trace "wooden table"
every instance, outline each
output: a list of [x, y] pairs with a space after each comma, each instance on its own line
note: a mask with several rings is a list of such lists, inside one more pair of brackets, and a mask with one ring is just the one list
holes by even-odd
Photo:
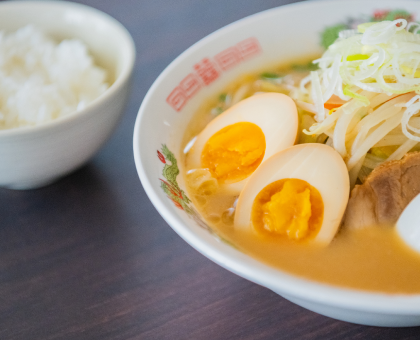
[[132, 152], [132, 132], [137, 111], [146, 92], [160, 72], [178, 55], [192, 44], [218, 28], [251, 14], [294, 1], [286, 0], [214, 0], [210, 1], [190, 0], [84, 0], [80, 2], [107, 12], [126, 26], [133, 36], [137, 47], [137, 60], [132, 91], [123, 121], [112, 138], [98, 154], [82, 169], [45, 188], [31, 191], [15, 191], [0, 189], [0, 339], [267, 339], [420, 339], [420, 328], [393, 329], [366, 327], [333, 320], [298, 307], [268, 290], [247, 281], [214, 264], [185, 243], [163, 220], [154, 208], [143, 190], [135, 169]]

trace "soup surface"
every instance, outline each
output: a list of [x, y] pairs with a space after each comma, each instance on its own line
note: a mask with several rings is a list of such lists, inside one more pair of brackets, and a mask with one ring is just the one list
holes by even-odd
[[[420, 293], [420, 255], [410, 249], [401, 241], [393, 226], [376, 226], [360, 229], [341, 228], [331, 243], [325, 247], [316, 246], [308, 242], [296, 241], [279, 237], [274, 238], [254, 231], [246, 231], [235, 229], [233, 225], [235, 202], [238, 196], [229, 192], [212, 187], [211, 181], [206, 182], [201, 175], [195, 175], [187, 153], [184, 160], [186, 167], [185, 177], [190, 198], [205, 220], [224, 237], [244, 252], [270, 265], [299, 276], [329, 284], [364, 290], [409, 294]], [[271, 71], [243, 77], [226, 88], [218, 97], [209, 99], [194, 116], [184, 135], [184, 147], [195, 136], [202, 131], [207, 124], [223, 111], [237, 102], [259, 92], [278, 92], [294, 96], [291, 92], [308, 73], [309, 61], [314, 59], [309, 58], [296, 65], [280, 66]], [[307, 136], [300, 132], [313, 123], [313, 117], [300, 109], [299, 114], [299, 125], [298, 143], [325, 143], [324, 136]], [[198, 189], [197, 181], [207, 184]]]

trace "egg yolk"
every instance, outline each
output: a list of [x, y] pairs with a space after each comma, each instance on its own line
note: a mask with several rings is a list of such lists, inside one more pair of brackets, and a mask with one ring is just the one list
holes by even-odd
[[293, 240], [300, 240], [314, 238], [322, 226], [324, 208], [323, 201], [319, 191], [304, 180], [296, 179], [283, 179], [274, 182], [268, 185], [259, 192], [255, 199], [252, 207], [251, 218], [254, 228], [259, 232], [266, 235], [286, 237]]
[[244, 179], [254, 172], [261, 162], [264, 156], [266, 147], [265, 135], [259, 126], [253, 123], [247, 122], [240, 122], [225, 127], [210, 137], [204, 147], [201, 157], [202, 166], [209, 169], [212, 176], [222, 183], [233, 183]]

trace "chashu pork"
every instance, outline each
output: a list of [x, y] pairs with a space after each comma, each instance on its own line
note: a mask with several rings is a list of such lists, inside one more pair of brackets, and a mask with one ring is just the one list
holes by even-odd
[[415, 196], [420, 193], [420, 151], [407, 154], [402, 160], [385, 162], [373, 170], [362, 185], [358, 185], [352, 190], [344, 220], [344, 227], [357, 228], [381, 224], [395, 224], [404, 209]]

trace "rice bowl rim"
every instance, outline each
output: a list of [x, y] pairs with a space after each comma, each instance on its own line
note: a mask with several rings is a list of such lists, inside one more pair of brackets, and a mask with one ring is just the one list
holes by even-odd
[[[0, 129], [0, 138], [7, 137], [17, 136], [30, 133], [35, 133], [65, 124], [80, 117], [87, 115], [96, 109], [106, 98], [115, 94], [130, 78], [135, 64], [136, 48], [132, 37], [128, 30], [117, 20], [111, 16], [99, 10], [92, 7], [76, 3], [49, 1], [30, 1], [8, 2], [0, 2], [0, 12], [8, 8], [27, 8], [34, 7], [38, 8], [47, 7], [51, 10], [51, 6], [62, 9], [74, 9], [78, 11], [100, 19], [108, 26], [117, 32], [122, 41], [123, 47], [121, 51], [123, 61], [121, 70], [113, 82], [101, 95], [96, 98], [80, 111], [75, 111], [62, 117], [60, 117], [32, 126], [25, 126], [6, 129]], [[86, 44], [89, 50], [90, 46]], [[2, 29], [0, 23], [0, 30]]]

